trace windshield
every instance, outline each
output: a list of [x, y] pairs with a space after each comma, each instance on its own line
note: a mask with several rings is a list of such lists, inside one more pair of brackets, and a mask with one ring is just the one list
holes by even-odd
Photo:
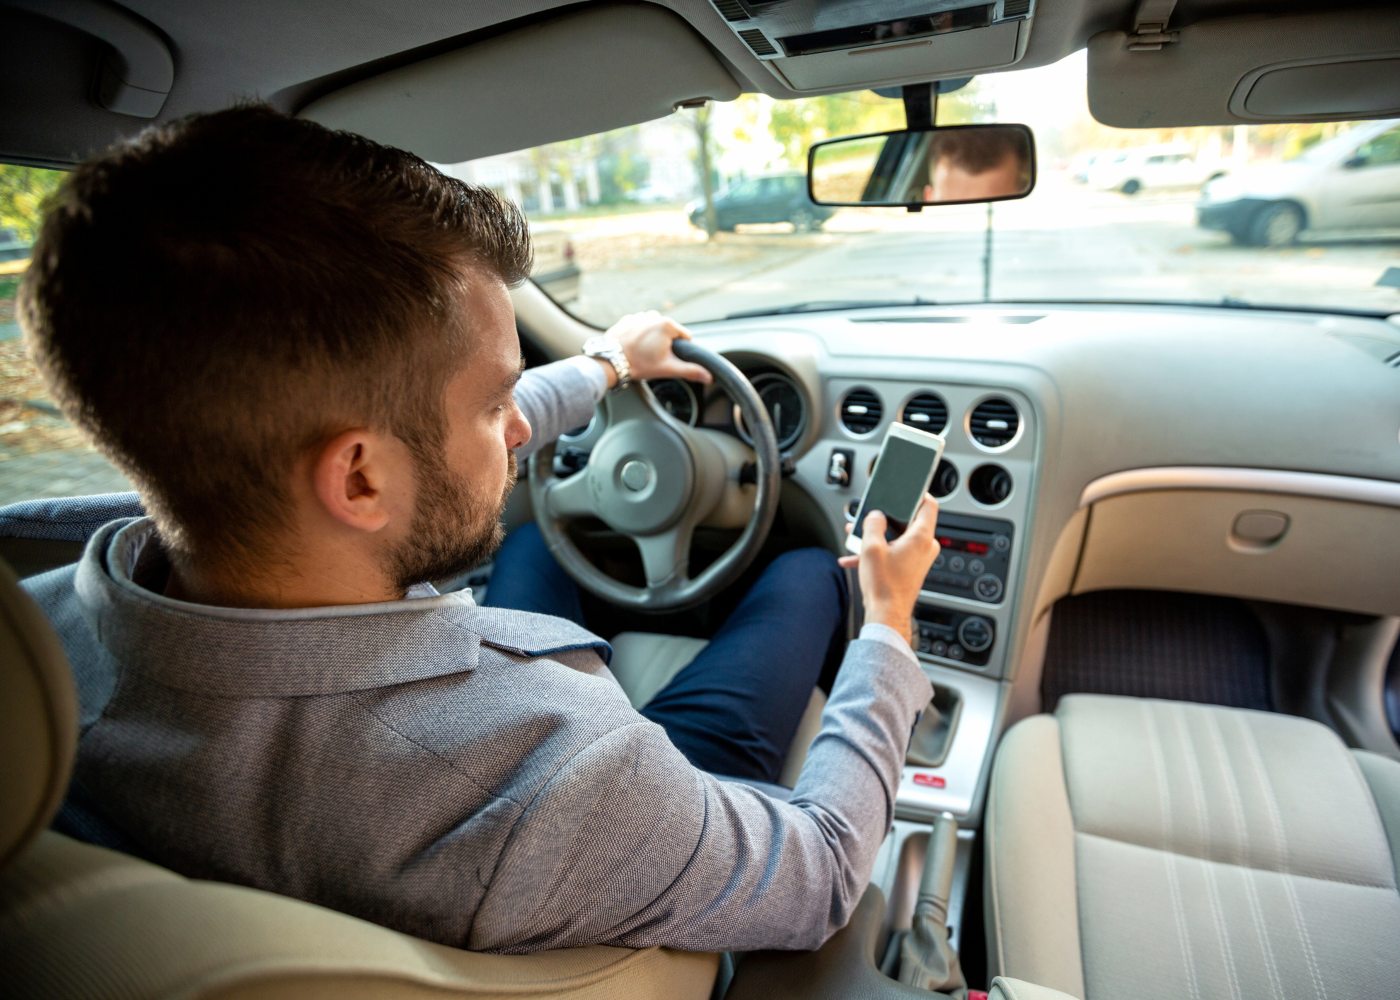
[[[1035, 133], [1039, 172], [1036, 190], [1025, 200], [924, 210], [827, 208], [812, 204], [805, 195], [805, 154], [813, 141], [904, 126], [903, 103], [867, 91], [786, 102], [754, 94], [650, 123], [444, 168], [453, 175], [491, 186], [522, 205], [532, 221], [537, 247], [536, 282], [581, 319], [604, 326], [631, 310], [660, 309], [692, 323], [731, 315], [848, 303], [1049, 300], [1203, 302], [1385, 311], [1400, 308], [1400, 292], [1375, 283], [1400, 252], [1400, 162], [1378, 162], [1350, 168], [1306, 152], [1367, 123], [1119, 130], [1095, 123], [1086, 105], [1083, 53], [1049, 67], [982, 77], [939, 100], [938, 123], [1025, 122]], [[1309, 165], [1283, 190], [1259, 168], [1288, 159]]]

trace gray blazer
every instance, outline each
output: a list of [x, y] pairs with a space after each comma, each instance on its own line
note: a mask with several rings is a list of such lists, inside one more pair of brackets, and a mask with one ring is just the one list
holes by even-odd
[[590, 943], [714, 950], [816, 947], [849, 919], [892, 818], [895, 792], [911, 727], [931, 688], [912, 656], [869, 638], [852, 642], [791, 801], [697, 771], [669, 742], [663, 729], [639, 716], [607, 671], [607, 644], [569, 621], [476, 606], [465, 593], [373, 605], [280, 611], [222, 609], [173, 601], [157, 592], [168, 568], [152, 523], [140, 518], [114, 521], [95, 532], [80, 563], [25, 582], [58, 627], [78, 677], [84, 720], [72, 797], [113, 841], [188, 876], [235, 882], [313, 901], [428, 939], [479, 950], [519, 952]]

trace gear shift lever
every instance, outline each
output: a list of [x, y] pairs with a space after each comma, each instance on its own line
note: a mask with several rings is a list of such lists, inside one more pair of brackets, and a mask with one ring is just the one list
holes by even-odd
[[902, 940], [900, 950], [899, 980], [902, 984], [928, 990], [948, 992], [966, 986], [957, 955], [950, 945], [947, 924], [948, 909], [957, 852], [957, 822], [950, 813], [944, 812], [937, 819], [931, 831], [911, 928]]

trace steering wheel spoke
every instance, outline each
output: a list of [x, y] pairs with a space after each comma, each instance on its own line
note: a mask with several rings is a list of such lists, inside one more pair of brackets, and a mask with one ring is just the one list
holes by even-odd
[[547, 511], [553, 516], [564, 519], [572, 519], [594, 514], [594, 500], [588, 479], [588, 470], [585, 468], [568, 477], [554, 480], [544, 492], [544, 500]]
[[675, 587], [685, 583], [689, 578], [689, 559], [693, 528], [688, 522], [683, 521], [671, 529], [655, 535], [643, 536], [632, 536], [640, 552], [648, 588]]
[[609, 393], [604, 397], [603, 406], [607, 424], [610, 428], [628, 421], [657, 419], [663, 411], [654, 402], [648, 390], [640, 383], [635, 383], [625, 390]]

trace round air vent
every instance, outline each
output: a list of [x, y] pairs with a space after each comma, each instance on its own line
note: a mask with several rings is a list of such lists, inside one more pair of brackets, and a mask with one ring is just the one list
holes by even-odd
[[905, 406], [902, 421], [910, 426], [936, 434], [940, 433], [947, 427], [948, 411], [945, 401], [938, 395], [931, 392], [925, 392], [912, 397]]
[[840, 407], [840, 419], [843, 426], [854, 434], [866, 434], [874, 430], [880, 423], [882, 416], [882, 405], [878, 396], [871, 390], [864, 388], [858, 388], [850, 391], [843, 400]]
[[1006, 469], [996, 465], [984, 465], [978, 467], [969, 478], [969, 491], [974, 499], [983, 506], [994, 507], [1000, 505], [1008, 500], [1013, 490], [1013, 481]]
[[992, 397], [981, 402], [973, 409], [969, 421], [969, 434], [976, 442], [987, 448], [1000, 448], [1010, 443], [1017, 435], [1020, 425], [1019, 413], [1011, 402], [1001, 397]]
[[946, 460], [940, 462], [934, 474], [931, 484], [930, 491], [935, 498], [940, 500], [946, 498], [957, 488], [959, 481], [959, 474], [957, 468], [950, 462]]

